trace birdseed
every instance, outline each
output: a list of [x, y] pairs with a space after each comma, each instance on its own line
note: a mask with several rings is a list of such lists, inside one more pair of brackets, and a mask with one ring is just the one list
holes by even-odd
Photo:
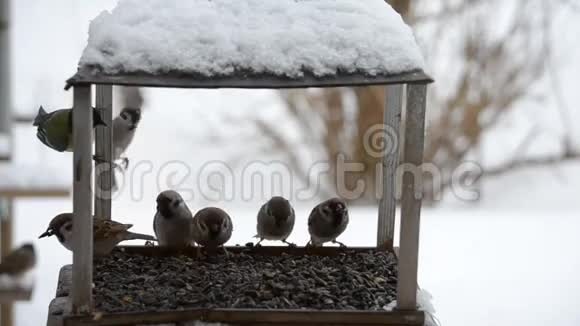
[[296, 255], [271, 256], [254, 254], [250, 251], [240, 253], [207, 257], [203, 259], [181, 256], [155, 257], [115, 250], [110, 256], [95, 261], [94, 284], [94, 297], [97, 310], [110, 313], [119, 312], [156, 311], [207, 308], [299, 309], [379, 310], [395, 299], [397, 278], [396, 259], [393, 254], [379, 251], [369, 252], [346, 251], [336, 256]]

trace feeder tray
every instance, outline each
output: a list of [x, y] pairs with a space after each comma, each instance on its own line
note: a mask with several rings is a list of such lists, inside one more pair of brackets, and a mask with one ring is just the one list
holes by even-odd
[[[227, 247], [229, 258], [219, 251], [199, 258], [195, 248], [177, 253], [160, 247], [120, 247], [108, 257], [95, 260], [94, 280], [95, 316], [64, 316], [62, 309], [51, 309], [49, 319], [61, 319], [63, 325], [156, 325], [198, 321], [223, 323], [233, 325], [423, 325], [424, 315], [419, 311], [387, 311], [382, 308], [396, 297], [396, 256], [389, 250], [373, 248], [350, 248], [324, 247], [320, 248], [286, 247]], [[61, 274], [54, 306], [69, 294], [72, 268], [66, 266]]]

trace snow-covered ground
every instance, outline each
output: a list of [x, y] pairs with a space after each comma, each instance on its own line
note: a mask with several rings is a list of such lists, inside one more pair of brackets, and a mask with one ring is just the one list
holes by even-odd
[[[580, 300], [580, 258], [577, 251], [580, 247], [578, 207], [568, 210], [543, 210], [521, 208], [516, 210], [498, 210], [487, 208], [458, 207], [450, 205], [432, 209], [425, 209], [422, 223], [419, 279], [420, 285], [433, 295], [436, 315], [444, 325], [545, 325], [574, 326], [580, 324], [580, 312], [577, 304]], [[71, 255], [57, 243], [56, 239], [34, 240], [39, 252], [39, 265], [33, 302], [17, 304], [17, 326], [40, 326], [45, 320], [48, 303], [54, 295], [58, 271], [61, 266], [71, 261]], [[43, 232], [49, 217], [71, 207], [68, 201], [27, 201], [20, 201], [17, 207], [16, 239], [18, 243], [33, 238]], [[369, 208], [352, 208], [351, 223], [341, 240], [352, 246], [372, 245], [376, 232], [376, 210]], [[135, 230], [152, 233], [153, 203], [139, 203], [140, 209], [117, 202], [115, 207], [125, 222], [135, 223]], [[230, 211], [235, 221], [235, 230], [231, 243], [246, 243], [255, 233], [255, 210], [231, 207]], [[303, 245], [307, 241], [306, 222], [308, 207], [300, 206], [297, 211], [299, 217], [291, 240]]]
[[[436, 208], [425, 208], [421, 233], [419, 283], [433, 294], [437, 316], [445, 326], [464, 325], [498, 326], [509, 325], [545, 325], [572, 326], [580, 324], [580, 257], [577, 252], [580, 247], [580, 202], [577, 195], [580, 182], [580, 164], [572, 163], [551, 168], [526, 170], [485, 183], [482, 202], [467, 205], [450, 198]], [[128, 188], [114, 201], [114, 214], [117, 219], [135, 224], [135, 231], [151, 233], [155, 193], [167, 184], [158, 185], [157, 174], [169, 160], [180, 160], [192, 168], [191, 180], [195, 180], [195, 170], [209, 160], [232, 158], [231, 149], [243, 149], [243, 144], [232, 142], [231, 147], [206, 144], [216, 134], [226, 134], [236, 141], [236, 135], [219, 118], [225, 113], [235, 125], [251, 113], [281, 119], [270, 92], [157, 90], [146, 92], [147, 105], [135, 142], [129, 152], [133, 167], [151, 164], [153, 170], [132, 193]], [[14, 11], [13, 84], [15, 106], [19, 112], [36, 112], [40, 103], [51, 109], [71, 105], [71, 93], [63, 92], [64, 80], [72, 75], [86, 42], [89, 20], [105, 9], [111, 9], [116, 1], [63, 1], [13, 0]], [[38, 249], [39, 265], [33, 302], [17, 304], [17, 326], [37, 326], [45, 323], [48, 304], [54, 293], [59, 268], [71, 261], [71, 255], [53, 239], [36, 239], [54, 215], [72, 208], [71, 200], [21, 200], [17, 203], [15, 245], [32, 240]], [[70, 181], [71, 155], [52, 151], [36, 141], [34, 128], [23, 126], [15, 130], [15, 161], [23, 163], [42, 164], [58, 171]], [[560, 127], [555, 111], [543, 107], [535, 111], [516, 114], [505, 122], [502, 139], [490, 140], [491, 152], [507, 152], [506, 143], [514, 142], [515, 134], [526, 135], [528, 125], [541, 124], [542, 128], [558, 132]], [[376, 232], [376, 209], [355, 207], [351, 210], [352, 222], [342, 239], [352, 246], [372, 245]], [[238, 200], [218, 203], [233, 214], [236, 230], [230, 243], [246, 243], [254, 235], [255, 217], [259, 200], [244, 202]], [[311, 204], [299, 203], [297, 209], [299, 217], [292, 241], [306, 243], [305, 219]], [[575, 44], [578, 24], [569, 20], [562, 24], [559, 40], [569, 45]], [[574, 78], [579, 67], [577, 63], [560, 70], [561, 84], [577, 87]], [[564, 90], [564, 101], [570, 104], [580, 102], [580, 92]], [[210, 203], [197, 192], [190, 205], [193, 211]], [[563, 51], [562, 61], [579, 56], [579, 50], [573, 47]], [[555, 146], [543, 133], [539, 138], [546, 140], [544, 148]], [[573, 117], [580, 117], [578, 109], [571, 106]]]

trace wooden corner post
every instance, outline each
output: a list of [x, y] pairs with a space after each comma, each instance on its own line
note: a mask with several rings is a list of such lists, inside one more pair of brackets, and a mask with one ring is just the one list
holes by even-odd
[[404, 148], [404, 157], [407, 170], [403, 175], [400, 232], [400, 241], [397, 296], [397, 308], [403, 310], [416, 310], [416, 303], [418, 260], [420, 218], [422, 195], [422, 171], [424, 144], [426, 97], [427, 84], [407, 84], [407, 109]]
[[73, 212], [74, 216], [73, 237], [73, 263], [72, 296], [73, 314], [86, 314], [92, 312], [92, 275], [93, 249], [92, 196], [91, 188], [92, 166], [93, 111], [91, 103], [91, 85], [83, 85], [74, 87], [73, 122], [73, 139], [74, 143], [73, 164]]
[[113, 158], [113, 148], [112, 139], [113, 135], [112, 120], [112, 109], [113, 89], [111, 85], [96, 85], [96, 106], [107, 126], [100, 126], [96, 127], [95, 132], [96, 137], [95, 142], [95, 154], [98, 159], [96, 164], [95, 173], [95, 189], [94, 194], [95, 198], [95, 216], [99, 218], [111, 219], [112, 209], [111, 203], [112, 193], [112, 180], [114, 171], [112, 162]]
[[384, 112], [384, 129], [383, 134], [385, 145], [384, 153], [382, 164], [382, 194], [379, 205], [377, 236], [377, 247], [383, 247], [392, 248], [393, 244], [396, 209], [396, 172], [399, 162], [400, 127], [403, 89], [404, 85], [400, 84], [386, 86], [386, 98]]

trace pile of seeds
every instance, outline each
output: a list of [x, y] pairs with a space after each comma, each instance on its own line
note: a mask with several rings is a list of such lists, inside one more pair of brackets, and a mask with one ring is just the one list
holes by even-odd
[[367, 310], [379, 310], [395, 299], [397, 278], [396, 259], [390, 252], [360, 252], [348, 251], [337, 256], [294, 255], [268, 256], [248, 253], [232, 254], [227, 258], [223, 255], [200, 260], [186, 256], [170, 257], [154, 257], [125, 253], [116, 249], [109, 257], [95, 261], [94, 290], [96, 309], [106, 312], [124, 312], [170, 310], [193, 308], [245, 308], [290, 309], [308, 308], [312, 309]]

